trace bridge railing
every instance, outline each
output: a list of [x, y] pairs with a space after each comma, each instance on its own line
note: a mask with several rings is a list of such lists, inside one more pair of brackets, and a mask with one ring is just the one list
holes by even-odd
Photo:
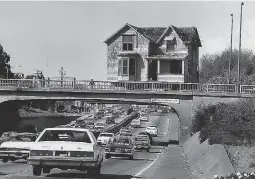
[[[89, 80], [47, 80], [19, 79], [0, 79], [0, 88], [25, 88], [46, 89], [50, 89], [55, 90], [59, 89], [68, 90], [80, 91], [95, 90], [128, 91], [169, 91], [188, 92], [192, 92], [215, 93], [237, 93], [236, 85], [230, 84], [210, 84], [188, 83], [181, 83], [159, 82], [133, 82], [127, 81], [129, 82], [123, 81], [94, 81], [93, 85], [91, 85]], [[247, 94], [255, 93], [255, 85], [240, 85], [240, 93], [249, 93]]]
[[240, 85], [240, 93], [245, 94], [254, 94], [255, 92], [255, 85]]

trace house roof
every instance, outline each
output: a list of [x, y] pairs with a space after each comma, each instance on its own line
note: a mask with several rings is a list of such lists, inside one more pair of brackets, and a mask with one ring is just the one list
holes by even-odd
[[[116, 35], [123, 29], [127, 26], [128, 26], [144, 37], [151, 42], [157, 43], [169, 27], [138, 27], [127, 23], [110, 37], [103, 42], [108, 43], [110, 39], [111, 39]], [[174, 26], [171, 26], [176, 32], [185, 44], [186, 45], [191, 43], [197, 45], [201, 47], [201, 44], [199, 36], [196, 28], [194, 27], [186, 27], [178, 28]]]
[[192, 44], [196, 45], [200, 47], [202, 46], [201, 43], [198, 33], [197, 28], [193, 27], [184, 27], [178, 28], [174, 26], [172, 26], [172, 27], [176, 32], [185, 44]]
[[145, 37], [152, 42], [156, 42], [159, 38], [164, 32], [167, 28], [165, 27], [138, 27], [131, 25], [135, 30], [136, 28], [136, 31]]

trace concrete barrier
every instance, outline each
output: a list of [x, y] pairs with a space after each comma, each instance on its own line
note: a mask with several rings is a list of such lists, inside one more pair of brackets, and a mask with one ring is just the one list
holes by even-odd
[[134, 118], [138, 117], [138, 113], [136, 112], [134, 112], [129, 115], [119, 123], [115, 125], [105, 129], [99, 132], [110, 132], [115, 133], [119, 132], [119, 130], [123, 127], [127, 126]]
[[200, 144], [199, 139], [199, 133], [196, 133], [189, 139], [184, 143], [183, 148], [185, 153], [190, 161], [195, 165], [198, 170], [203, 173], [205, 178], [208, 179], [213, 179], [215, 174], [216, 175], [221, 176], [225, 176], [229, 174], [234, 172], [234, 169], [229, 159], [226, 151], [223, 145], [218, 144], [210, 145], [209, 146], [208, 141], [206, 141]]

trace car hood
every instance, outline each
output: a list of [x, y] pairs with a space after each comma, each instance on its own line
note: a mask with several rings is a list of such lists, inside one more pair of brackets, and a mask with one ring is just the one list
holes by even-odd
[[93, 151], [94, 145], [92, 143], [76, 142], [57, 141], [56, 141], [43, 141], [39, 142], [35, 142], [35, 146], [34, 144], [31, 150], [64, 150], [71, 151], [69, 150], [76, 151]]
[[36, 144], [34, 143], [36, 142], [15, 142], [9, 141], [11, 142], [3, 142], [0, 147], [11, 148], [18, 148], [29, 149]]

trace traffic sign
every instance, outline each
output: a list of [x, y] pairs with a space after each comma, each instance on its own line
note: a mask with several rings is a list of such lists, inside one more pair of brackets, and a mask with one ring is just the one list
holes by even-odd
[[178, 104], [180, 103], [180, 100], [178, 99], [165, 99], [151, 98], [151, 102], [160, 103], [167, 104], [171, 103]]

